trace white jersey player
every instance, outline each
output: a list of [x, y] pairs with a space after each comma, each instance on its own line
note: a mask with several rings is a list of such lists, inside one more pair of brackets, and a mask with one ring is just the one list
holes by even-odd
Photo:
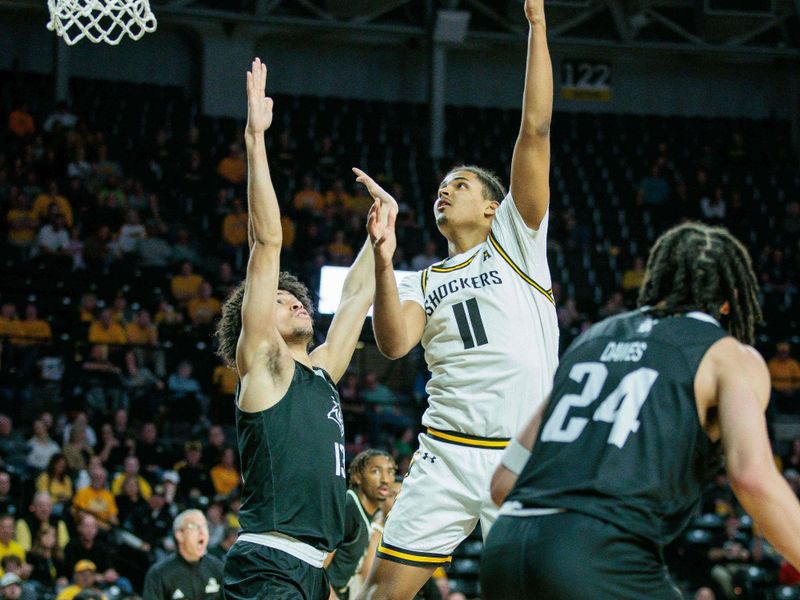
[[[556, 367], [558, 332], [546, 254], [550, 154], [549, 129], [552, 111], [552, 68], [547, 47], [543, 0], [525, 0], [525, 13], [530, 25], [522, 121], [512, 160], [510, 194], [492, 173], [477, 167], [459, 167], [449, 172], [440, 184], [434, 209], [438, 228], [448, 241], [450, 258], [403, 281], [398, 291], [391, 263], [396, 244], [393, 217], [385, 223], [375, 213], [367, 225], [375, 249], [376, 286], [373, 324], [378, 347], [388, 358], [400, 358], [422, 341], [432, 377], [428, 386], [430, 408], [422, 419], [426, 432], [420, 435], [419, 448], [386, 526], [376, 559], [359, 598], [377, 600], [410, 600], [438, 566], [448, 563], [452, 552], [480, 521], [485, 535], [498, 513], [488, 494], [491, 476], [508, 442], [544, 401]], [[376, 200], [388, 195], [363, 172], [355, 171]]]

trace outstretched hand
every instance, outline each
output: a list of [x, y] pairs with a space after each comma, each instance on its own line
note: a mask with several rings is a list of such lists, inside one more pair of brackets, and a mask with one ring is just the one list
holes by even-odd
[[540, 23], [544, 23], [544, 0], [525, 0], [524, 9], [526, 17], [530, 24]]
[[396, 248], [395, 224], [398, 211], [398, 205], [394, 198], [389, 194], [369, 176], [358, 168], [353, 168], [353, 172], [357, 175], [356, 181], [365, 185], [374, 202], [369, 212], [367, 223], [367, 229], [376, 257], [390, 262]]
[[267, 75], [267, 67], [256, 57], [252, 63], [251, 70], [247, 72], [248, 119], [246, 129], [248, 134], [259, 134], [264, 132], [270, 127], [273, 116], [273, 100], [265, 95]]

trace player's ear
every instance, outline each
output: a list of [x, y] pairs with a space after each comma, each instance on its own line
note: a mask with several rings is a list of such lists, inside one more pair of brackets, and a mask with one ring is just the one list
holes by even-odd
[[484, 211], [484, 216], [491, 217], [495, 215], [497, 209], [500, 205], [500, 203], [496, 201], [489, 201]]

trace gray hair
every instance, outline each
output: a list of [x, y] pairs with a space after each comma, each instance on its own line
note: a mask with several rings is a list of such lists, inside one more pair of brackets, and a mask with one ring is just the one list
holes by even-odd
[[187, 517], [192, 516], [197, 516], [201, 517], [206, 522], [205, 514], [200, 510], [196, 509], [188, 509], [178, 514], [173, 523], [173, 533], [176, 533], [182, 529], [185, 521]]

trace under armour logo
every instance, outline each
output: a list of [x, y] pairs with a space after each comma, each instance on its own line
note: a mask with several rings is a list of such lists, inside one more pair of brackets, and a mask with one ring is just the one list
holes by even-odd
[[426, 460], [433, 464], [435, 461], [437, 457], [434, 455], [427, 453], [429, 452], [425, 452], [420, 456], [421, 460]]
[[172, 600], [177, 600], [185, 598], [185, 596], [181, 590], [177, 589], [173, 594], [172, 596]]
[[639, 326], [637, 330], [638, 333], [649, 334], [652, 330], [653, 326], [658, 322], [657, 319], [649, 318], [649, 317], [643, 321]]
[[484, 261], [492, 257], [488, 250], [484, 250], [483, 253], [483, 259]]

